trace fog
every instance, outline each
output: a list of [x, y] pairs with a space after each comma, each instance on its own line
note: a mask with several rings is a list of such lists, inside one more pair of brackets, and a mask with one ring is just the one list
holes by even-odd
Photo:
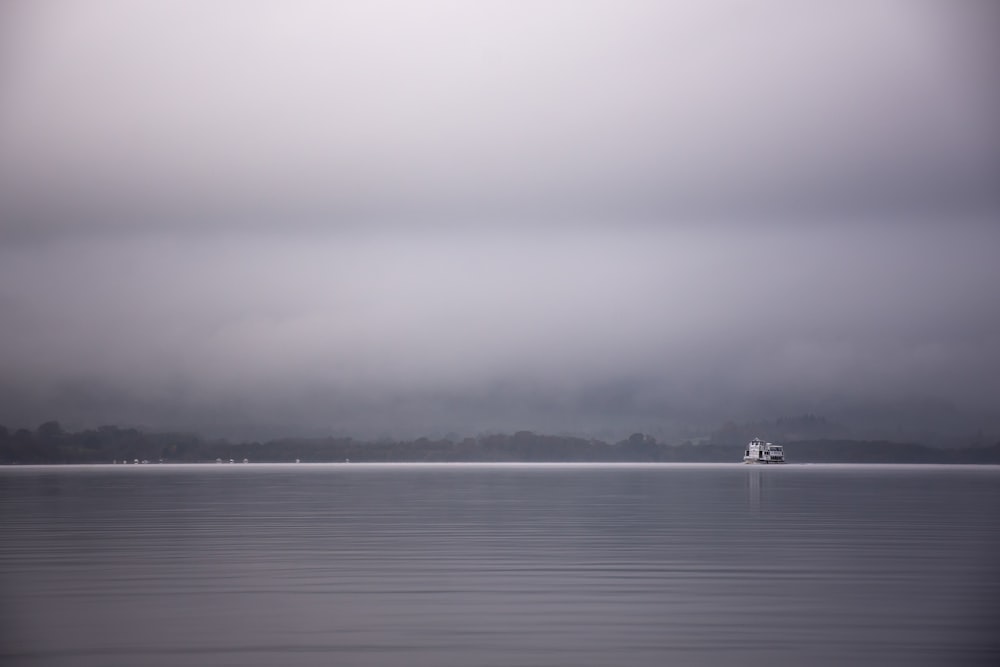
[[822, 7], [780, 2], [649, 3], [571, 2], [101, 3], [6, 2], [0, 17], [0, 424], [28, 427], [53, 417], [72, 427], [120, 423], [242, 437], [330, 433], [393, 437], [522, 429], [616, 436], [639, 430], [675, 437], [694, 435], [727, 420], [757, 420], [811, 412], [898, 429], [909, 419], [965, 431], [998, 427], [1000, 384], [1000, 187], [998, 11], [987, 2], [849, 2]]

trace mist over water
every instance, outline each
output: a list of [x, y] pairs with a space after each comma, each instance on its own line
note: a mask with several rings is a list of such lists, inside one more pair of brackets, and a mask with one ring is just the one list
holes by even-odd
[[[990, 446], [1000, 437], [1000, 84], [1000, 8], [989, 0], [844, 0], [840, 2], [580, 0], [190, 2], [7, 0], [0, 5], [0, 428], [13, 450], [84, 448], [136, 429], [255, 441], [290, 436], [334, 436], [387, 443], [526, 431], [619, 441], [637, 432], [673, 444], [774, 426], [783, 436]], [[608, 665], [983, 665], [1000, 663], [999, 483], [996, 468], [783, 466], [352, 466], [232, 466], [0, 467], [0, 662], [6, 666], [275, 665], [604, 667]]]
[[895, 466], [589, 465], [339, 465], [13, 467], [0, 470], [0, 585], [0, 657], [5, 665], [291, 665], [349, 664], [354, 665], [708, 665], [988, 665], [998, 660], [1000, 479], [996, 467]]
[[0, 423], [14, 430], [56, 418], [72, 430], [114, 424], [242, 438], [335, 434], [406, 438], [528, 429], [617, 439], [640, 430], [675, 439], [700, 436], [724, 422], [819, 414], [853, 429], [853, 436], [921, 439], [927, 432], [1000, 434], [1000, 327], [995, 250], [1000, 244], [1000, 90], [996, 75], [1000, 13], [990, 1], [846, 1], [823, 7], [737, 0], [668, 3], [547, 0], [537, 3], [423, 1], [240, 3], [13, 0], [0, 5], [0, 408]]

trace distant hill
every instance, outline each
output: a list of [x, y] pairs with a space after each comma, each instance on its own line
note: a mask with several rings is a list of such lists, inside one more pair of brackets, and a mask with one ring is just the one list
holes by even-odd
[[[521, 430], [513, 435], [494, 434], [458, 440], [421, 438], [409, 441], [360, 441], [349, 438], [306, 438], [234, 443], [222, 440], [206, 440], [190, 434], [148, 434], [138, 430], [109, 426], [72, 433], [63, 430], [57, 422], [46, 422], [33, 431], [22, 429], [11, 432], [0, 425], [0, 464], [33, 464], [143, 462], [205, 462], [216, 461], [289, 462], [297, 460], [309, 462], [351, 461], [371, 462], [740, 462], [745, 441], [741, 442], [667, 445], [639, 432], [617, 443], [567, 436], [551, 436]], [[839, 439], [781, 440], [789, 463], [1000, 463], [1000, 442], [990, 446], [943, 449], [912, 443]]]
[[826, 440], [807, 441], [782, 443], [787, 458], [790, 462], [805, 463], [1000, 463], [1000, 442], [990, 447], [974, 447], [955, 449], [944, 449], [925, 446], [920, 444], [882, 441]]

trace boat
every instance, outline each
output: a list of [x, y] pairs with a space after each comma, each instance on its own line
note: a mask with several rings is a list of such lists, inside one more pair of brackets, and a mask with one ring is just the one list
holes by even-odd
[[758, 438], [753, 438], [746, 447], [743, 459], [744, 463], [751, 464], [772, 464], [777, 463], [781, 464], [785, 463], [784, 455], [782, 446], [766, 442]]

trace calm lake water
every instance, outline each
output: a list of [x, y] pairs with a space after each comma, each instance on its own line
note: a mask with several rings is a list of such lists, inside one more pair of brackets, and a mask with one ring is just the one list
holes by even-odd
[[0, 665], [132, 666], [237, 665], [445, 666], [876, 665], [1000, 665], [1000, 468], [915, 466], [571, 465], [236, 465], [172, 466], [9, 467], [0, 469]]

